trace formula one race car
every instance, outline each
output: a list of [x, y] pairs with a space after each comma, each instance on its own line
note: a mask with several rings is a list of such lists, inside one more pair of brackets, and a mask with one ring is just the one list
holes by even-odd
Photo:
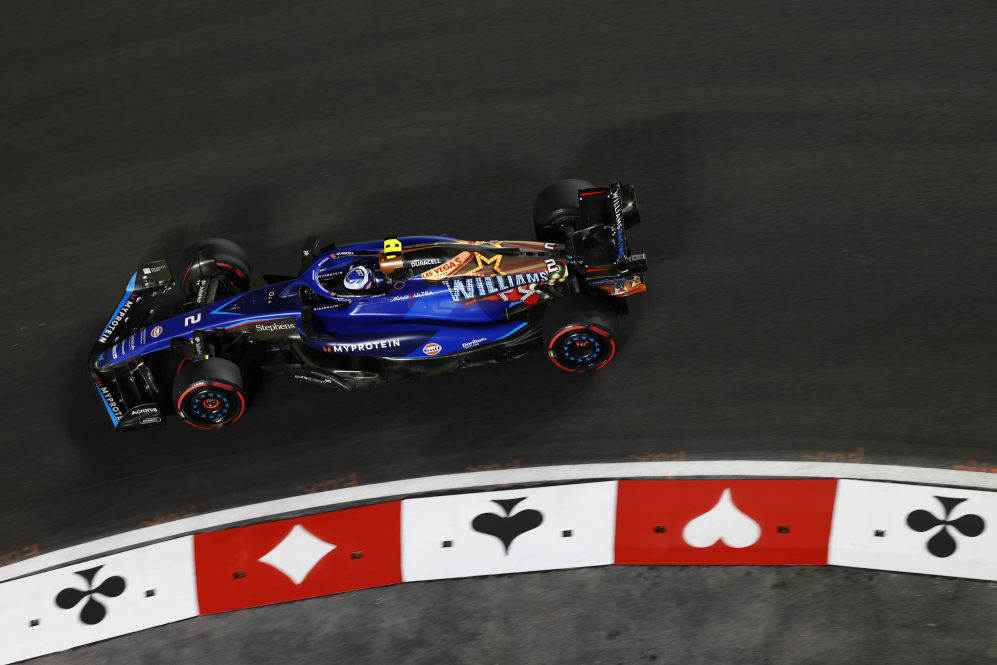
[[201, 429], [217, 429], [239, 420], [247, 405], [245, 376], [259, 369], [330, 387], [347, 389], [448, 372], [461, 368], [515, 359], [542, 347], [556, 367], [573, 373], [600, 369], [611, 361], [617, 349], [617, 315], [627, 311], [625, 297], [645, 291], [646, 256], [630, 253], [627, 229], [640, 222], [634, 188], [621, 183], [598, 188], [582, 180], [560, 180], [541, 191], [534, 204], [535, 241], [468, 241], [438, 236], [411, 236], [320, 248], [316, 236], [306, 240], [298, 276], [263, 275], [266, 285], [250, 290], [250, 265], [244, 250], [229, 240], [209, 238], [190, 247], [178, 265], [179, 283], [165, 260], [148, 262], [132, 275], [123, 297], [94, 345], [88, 369], [116, 430], [164, 424], [164, 415], [173, 409], [184, 422]]

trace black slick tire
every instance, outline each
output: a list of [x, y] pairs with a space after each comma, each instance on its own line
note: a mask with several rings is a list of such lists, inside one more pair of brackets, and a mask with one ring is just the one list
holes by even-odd
[[173, 406], [181, 420], [197, 429], [217, 429], [235, 423], [244, 413], [247, 403], [241, 370], [235, 363], [227, 359], [215, 357], [197, 361], [187, 358], [180, 364], [173, 382]]
[[537, 196], [534, 203], [533, 213], [534, 227], [537, 240], [543, 242], [564, 243], [563, 228], [568, 222], [579, 220], [581, 214], [579, 205], [578, 194], [579, 190], [594, 188], [592, 184], [586, 181], [578, 179], [559, 180], [544, 188]]
[[607, 298], [588, 294], [571, 294], [557, 300], [549, 305], [543, 319], [543, 330], [544, 348], [553, 364], [564, 371], [579, 373], [598, 370], [609, 364], [615, 355], [618, 344], [617, 316], [614, 305]]
[[188, 277], [195, 253], [201, 249], [210, 248], [213, 253], [215, 265], [241, 292], [248, 291], [249, 287], [251, 271], [247, 254], [239, 245], [230, 240], [222, 238], [206, 238], [186, 248], [181, 255], [179, 265], [180, 287], [186, 290]]

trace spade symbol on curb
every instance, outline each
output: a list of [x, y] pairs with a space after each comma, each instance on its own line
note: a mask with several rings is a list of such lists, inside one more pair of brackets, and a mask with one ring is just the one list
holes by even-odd
[[920, 509], [912, 511], [907, 517], [907, 524], [913, 531], [924, 532], [940, 526], [943, 527], [930, 538], [927, 544], [928, 551], [933, 555], [940, 558], [951, 556], [957, 549], [956, 541], [949, 532], [949, 527], [966, 537], [977, 537], [984, 531], [985, 523], [980, 515], [968, 514], [952, 520], [948, 519], [953, 510], [967, 499], [936, 496], [935, 498], [941, 503], [944, 510], [944, 516], [940, 518], [926, 510]]
[[493, 513], [482, 513], [475, 517], [471, 524], [473, 530], [498, 538], [503, 544], [507, 556], [512, 542], [519, 536], [540, 526], [543, 521], [543, 514], [536, 510], [527, 509], [513, 515], [511, 513], [515, 506], [527, 497], [522, 498], [494, 500], [504, 511], [504, 516]]

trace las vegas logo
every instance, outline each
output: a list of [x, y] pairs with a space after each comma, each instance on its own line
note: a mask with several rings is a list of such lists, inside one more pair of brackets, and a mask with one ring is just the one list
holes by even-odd
[[472, 257], [472, 253], [468, 251], [462, 251], [458, 255], [446, 262], [436, 267], [421, 273], [420, 277], [427, 280], [440, 280], [458, 271], [471, 261]]

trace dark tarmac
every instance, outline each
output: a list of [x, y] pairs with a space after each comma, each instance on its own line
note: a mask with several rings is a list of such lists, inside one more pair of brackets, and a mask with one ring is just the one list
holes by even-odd
[[853, 569], [754, 567], [634, 567], [624, 566], [399, 585], [193, 619], [32, 661], [42, 665], [104, 665], [112, 663], [215, 665], [303, 665], [317, 663], [447, 665], [682, 665], [690, 663], [709, 665], [849, 665], [871, 663], [887, 665], [977, 665], [997, 661], [997, 640], [992, 629], [997, 610], [997, 584]]
[[[113, 0], [78, 3], [44, 1], [8, 7], [0, 28], [0, 186], [3, 328], [0, 555], [54, 549], [175, 517], [341, 486], [476, 469], [638, 459], [812, 459], [997, 470], [996, 381], [997, 129], [993, 72], [997, 69], [989, 3], [721, 1], [686, 3], [441, 3], [432, 5], [188, 0], [144, 6]], [[172, 259], [193, 239], [222, 234], [247, 248], [256, 274], [292, 270], [306, 235], [337, 242], [419, 233], [448, 233], [475, 239], [531, 239], [531, 200], [543, 185], [564, 176], [636, 184], [644, 222], [631, 233], [633, 247], [650, 258], [650, 293], [633, 300], [624, 346], [611, 368], [587, 378], [561, 374], [539, 355], [500, 367], [346, 394], [272, 378], [235, 428], [219, 433], [196, 432], [175, 421], [161, 431], [114, 435], [83, 367], [87, 353], [137, 264], [157, 256]]]

